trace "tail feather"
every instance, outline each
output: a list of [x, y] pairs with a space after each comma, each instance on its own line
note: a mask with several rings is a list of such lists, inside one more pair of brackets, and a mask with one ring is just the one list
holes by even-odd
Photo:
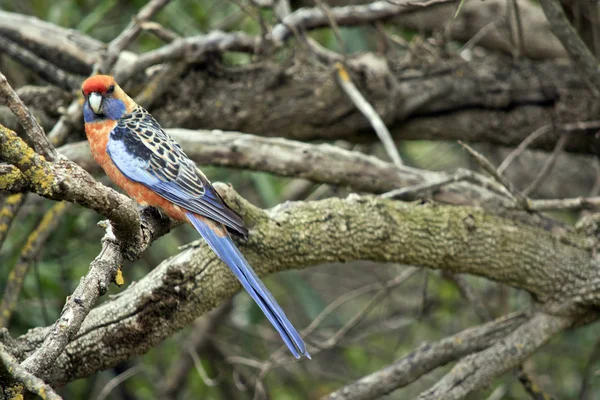
[[297, 331], [288, 319], [282, 309], [272, 295], [259, 278], [229, 236], [220, 236], [216, 233], [204, 222], [192, 214], [187, 212], [188, 219], [222, 261], [228, 266], [277, 331], [293, 355], [299, 359], [301, 355], [311, 358], [302, 339]]

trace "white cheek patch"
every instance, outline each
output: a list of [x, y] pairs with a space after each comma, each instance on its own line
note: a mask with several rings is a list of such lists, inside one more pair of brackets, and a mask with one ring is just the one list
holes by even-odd
[[91, 93], [88, 100], [91, 108], [94, 113], [99, 114], [100, 112], [102, 97], [100, 94], [96, 93]]

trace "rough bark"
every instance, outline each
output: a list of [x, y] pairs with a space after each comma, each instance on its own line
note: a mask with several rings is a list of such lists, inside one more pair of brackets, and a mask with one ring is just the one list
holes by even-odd
[[[352, 196], [346, 199], [330, 199], [317, 202], [286, 203], [266, 213], [254, 208], [221, 186], [225, 200], [235, 209], [242, 212], [251, 229], [250, 240], [239, 245], [259, 275], [295, 268], [304, 268], [326, 262], [345, 262], [353, 260], [367, 260], [413, 264], [460, 273], [471, 273], [527, 290], [542, 304], [546, 311], [568, 316], [600, 303], [600, 291], [593, 282], [598, 282], [599, 264], [584, 236], [568, 232], [556, 233], [487, 214], [478, 208], [425, 205], [411, 205], [369, 197]], [[43, 378], [54, 386], [88, 375], [144, 352], [188, 323], [222, 303], [239, 289], [239, 283], [202, 241], [167, 260], [117, 298], [106, 303], [91, 312], [74, 340]], [[35, 330], [19, 338], [21, 352], [34, 347], [45, 330]]]
[[[568, 62], [559, 60], [543, 61], [514, 60], [499, 56], [486, 55], [469, 62], [454, 58], [446, 59], [443, 52], [428, 58], [400, 59], [368, 54], [351, 59], [349, 65], [353, 73], [353, 80], [398, 139], [412, 139], [465, 140], [515, 146], [536, 129], [553, 120], [557, 122], [572, 122], [596, 119], [600, 106], [575, 68]], [[306, 61], [307, 54], [289, 60], [285, 66], [262, 61], [242, 67], [228, 67], [208, 61], [206, 49], [187, 61], [204, 61], [199, 64], [194, 64], [157, 99], [151, 110], [166, 127], [214, 128], [305, 140], [336, 139], [371, 141], [376, 140], [368, 122], [338, 88], [330, 67]], [[565, 147], [566, 151], [598, 154], [600, 144], [591, 130], [574, 133]], [[558, 129], [534, 142], [533, 147], [548, 150], [553, 148], [560, 134]], [[129, 54], [134, 62], [137, 56]]]

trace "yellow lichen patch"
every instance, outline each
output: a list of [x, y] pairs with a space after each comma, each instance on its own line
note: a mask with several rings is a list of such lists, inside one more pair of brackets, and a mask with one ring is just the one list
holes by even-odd
[[[2, 175], [0, 175], [0, 190], [7, 190], [18, 181], [25, 178], [19, 169], [12, 167], [10, 172]], [[12, 195], [8, 197], [13, 197]], [[9, 200], [7, 199], [5, 202]]]
[[115, 278], [115, 282], [117, 286], [121, 286], [125, 283], [121, 267], [118, 268]]
[[[19, 384], [14, 384], [14, 386], [6, 389], [6, 394], [8, 395], [8, 399], [13, 400], [23, 400], [24, 398], [23, 396], [24, 388], [22, 384], [18, 383]], [[9, 373], [13, 373], [10, 370]]]
[[18, 205], [23, 199], [23, 194], [15, 194], [7, 197], [4, 202], [4, 206], [0, 210], [0, 236], [2, 236], [9, 230], [10, 223], [13, 218]]
[[0, 126], [0, 139], [1, 149], [0, 154], [4, 160], [16, 166], [30, 181], [34, 186], [38, 194], [43, 195], [48, 195], [52, 193], [52, 188], [54, 181], [54, 175], [46, 162], [45, 158], [37, 153], [30, 147], [14, 132], [1, 125]]
[[347, 71], [343, 65], [342, 63], [338, 62], [335, 65], [339, 78], [343, 81], [348, 82], [350, 81], [350, 77]]
[[21, 200], [23, 196], [22, 194], [15, 194], [7, 197], [4, 202], [8, 205], [13, 205], [18, 204]]

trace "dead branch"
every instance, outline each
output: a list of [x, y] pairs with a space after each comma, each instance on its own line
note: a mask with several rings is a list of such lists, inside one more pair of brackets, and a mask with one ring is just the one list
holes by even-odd
[[2, 73], [0, 73], [0, 101], [8, 106], [13, 113], [18, 119], [20, 123], [34, 144], [36, 151], [50, 161], [56, 160], [58, 156], [57, 152], [46, 136], [43, 130], [31, 113], [25, 106], [14, 90], [12, 88]]
[[581, 70], [594, 91], [596, 96], [600, 96], [600, 70], [596, 58], [571, 25], [559, 1], [557, 0], [540, 0], [540, 4], [549, 22], [553, 33], [561, 42], [578, 69]]
[[434, 343], [427, 343], [390, 365], [343, 387], [323, 398], [323, 400], [369, 400], [386, 395], [397, 389], [408, 385], [432, 370], [471, 354], [482, 350], [492, 345], [506, 336], [527, 321], [527, 313], [519, 313], [500, 318], [492, 322], [476, 327], [470, 328]]
[[572, 320], [541, 313], [537, 313], [503, 340], [497, 342], [485, 350], [468, 356], [463, 359], [443, 378], [431, 388], [420, 394], [418, 400], [429, 400], [442, 398], [452, 400], [462, 399], [466, 395], [487, 385], [491, 379], [516, 366], [555, 336], [555, 335], [572, 325]]

